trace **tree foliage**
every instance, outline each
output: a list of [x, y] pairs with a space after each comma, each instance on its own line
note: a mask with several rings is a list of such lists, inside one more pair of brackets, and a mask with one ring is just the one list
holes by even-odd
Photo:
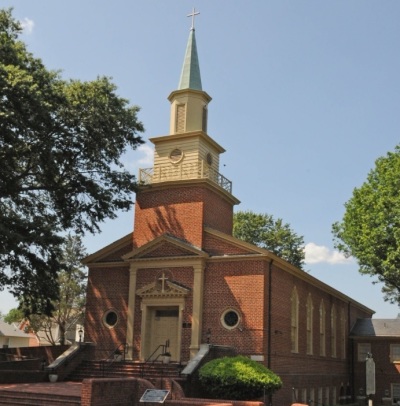
[[301, 269], [303, 269], [305, 256], [304, 247], [304, 240], [302, 236], [299, 236], [291, 229], [289, 224], [285, 223], [279, 218], [275, 220], [272, 215], [264, 214], [258, 214], [251, 211], [239, 211], [234, 214], [233, 221], [233, 236], [270, 251]]
[[395, 303], [400, 303], [400, 146], [397, 146], [394, 152], [390, 152], [385, 156], [376, 160], [375, 168], [371, 170], [362, 186], [354, 189], [352, 197], [345, 204], [345, 213], [341, 222], [333, 223], [333, 231], [336, 247], [347, 256], [352, 256], [357, 259], [360, 273], [376, 277], [376, 281], [384, 283], [383, 291], [385, 300]]
[[68, 235], [61, 249], [62, 251], [59, 261], [61, 266], [57, 279], [59, 290], [59, 299], [52, 302], [53, 310], [50, 316], [43, 314], [30, 314], [27, 320], [25, 320], [24, 305], [24, 301], [22, 297], [19, 309], [12, 309], [3, 319], [9, 323], [27, 321], [28, 330], [44, 337], [51, 345], [61, 344], [65, 344], [66, 340], [66, 333], [70, 326], [74, 328], [77, 323], [81, 323], [84, 315], [86, 286], [87, 277], [85, 268], [81, 262], [86, 253], [79, 236], [74, 236]]
[[[84, 316], [86, 287], [87, 274], [85, 268], [81, 262], [86, 253], [79, 236], [68, 236], [62, 248], [62, 255], [60, 259], [61, 268], [58, 274], [59, 299], [52, 302], [53, 309], [51, 316], [43, 315], [30, 315], [30, 325], [33, 331], [40, 332], [46, 336], [47, 341], [53, 345], [58, 344], [66, 344], [66, 333], [70, 327], [75, 328], [76, 323], [81, 324]], [[20, 307], [24, 308], [24, 303], [22, 302]]]
[[3, 318], [4, 321], [9, 324], [22, 322], [21, 321], [24, 319], [24, 314], [22, 310], [21, 309], [17, 309], [13, 308], [15, 309], [10, 309], [10, 310]]
[[228, 357], [215, 359], [205, 364], [199, 371], [199, 378], [203, 388], [212, 397], [220, 399], [245, 400], [250, 400], [260, 398], [265, 393], [270, 395], [280, 388], [282, 384], [281, 378], [261, 364], [246, 357], [242, 356]]
[[115, 87], [108, 78], [100, 77], [93, 81], [63, 80], [58, 72], [47, 70], [42, 61], [27, 51], [25, 44], [18, 39], [22, 27], [12, 16], [11, 10], [0, 10], [0, 160], [2, 164], [0, 170], [0, 288], [7, 286], [16, 297], [23, 297], [26, 313], [50, 313], [52, 309], [51, 301], [58, 299], [57, 273], [60, 268], [61, 247], [67, 230], [80, 234], [99, 232], [99, 224], [107, 218], [115, 218], [117, 210], [128, 210], [133, 203], [132, 194], [136, 189], [135, 177], [124, 168], [121, 157], [128, 149], [135, 149], [142, 141], [138, 133], [144, 130], [137, 118], [138, 107], [129, 105], [127, 100], [118, 96]]

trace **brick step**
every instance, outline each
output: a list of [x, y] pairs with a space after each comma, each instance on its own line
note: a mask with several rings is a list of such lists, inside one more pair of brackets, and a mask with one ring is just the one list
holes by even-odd
[[147, 379], [168, 378], [179, 378], [182, 366], [176, 363], [165, 364], [157, 363], [146, 364], [142, 363], [127, 361], [107, 363], [105, 364], [100, 361], [84, 361], [69, 377], [68, 375], [67, 380], [80, 381], [86, 378], [116, 377], [142, 377]]
[[81, 398], [76, 396], [42, 394], [27, 392], [20, 392], [8, 390], [0, 390], [0, 405], [5, 406], [25, 405], [46, 406], [81, 406]]

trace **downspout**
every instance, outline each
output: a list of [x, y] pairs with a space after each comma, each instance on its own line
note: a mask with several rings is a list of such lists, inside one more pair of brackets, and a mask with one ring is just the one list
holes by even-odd
[[269, 267], [268, 272], [269, 270], [268, 281], [268, 312], [267, 333], [268, 340], [267, 351], [267, 368], [270, 369], [271, 367], [271, 328], [272, 300], [272, 266], [273, 260], [271, 259], [269, 263]]

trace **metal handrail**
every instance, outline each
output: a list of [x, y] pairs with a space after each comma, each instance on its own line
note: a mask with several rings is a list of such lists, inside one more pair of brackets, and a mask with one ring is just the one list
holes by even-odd
[[[149, 363], [150, 361], [153, 363], [157, 361], [159, 357], [165, 354], [169, 348], [169, 346], [170, 342], [168, 338], [165, 343], [166, 344], [160, 344], [153, 352], [144, 362], [141, 366], [141, 375], [142, 379], [144, 377], [144, 373], [145, 365]], [[162, 349], [162, 351], [157, 356], [153, 361], [152, 359], [153, 356], [161, 347]]]
[[[125, 361], [126, 352], [127, 346], [127, 344], [123, 343], [121, 343], [113, 350], [107, 358], [101, 360], [101, 367], [102, 375], [104, 378], [106, 370], [108, 369], [116, 362], [115, 355], [119, 355], [120, 352], [122, 356], [123, 354], [123, 361]], [[123, 348], [123, 351], [121, 351], [121, 348]]]
[[169, 340], [170, 339], [166, 340], [165, 344], [160, 344], [153, 352], [145, 361], [145, 363], [149, 362], [155, 353], [161, 348], [162, 348], [162, 352], [159, 354], [157, 356], [152, 362], [154, 362], [162, 355], [166, 353], [169, 347]]
[[152, 168], [139, 169], [139, 183], [143, 185], [148, 185], [161, 182], [176, 180], [201, 179], [208, 179], [215, 183], [227, 192], [232, 193], [232, 182], [221, 174], [215, 169], [211, 167], [203, 160], [200, 160], [196, 162], [186, 163], [182, 163], [175, 165], [170, 164], [158, 165], [156, 167]]

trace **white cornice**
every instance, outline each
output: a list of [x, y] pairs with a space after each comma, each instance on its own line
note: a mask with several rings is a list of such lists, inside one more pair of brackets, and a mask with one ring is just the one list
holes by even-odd
[[154, 183], [150, 185], [143, 185], [139, 186], [140, 193], [145, 193], [150, 192], [154, 190], [168, 190], [172, 188], [185, 187], [191, 187], [195, 185], [203, 186], [217, 193], [225, 200], [234, 205], [240, 204], [240, 201], [230, 193], [212, 181], [207, 178], [200, 178], [202, 179], [183, 180], [169, 181], [165, 181], [158, 183]]
[[154, 144], [165, 143], [169, 143], [190, 138], [202, 138], [206, 142], [211, 145], [220, 153], [224, 153], [225, 149], [206, 133], [202, 131], [194, 131], [190, 132], [180, 133], [174, 134], [148, 138]]

